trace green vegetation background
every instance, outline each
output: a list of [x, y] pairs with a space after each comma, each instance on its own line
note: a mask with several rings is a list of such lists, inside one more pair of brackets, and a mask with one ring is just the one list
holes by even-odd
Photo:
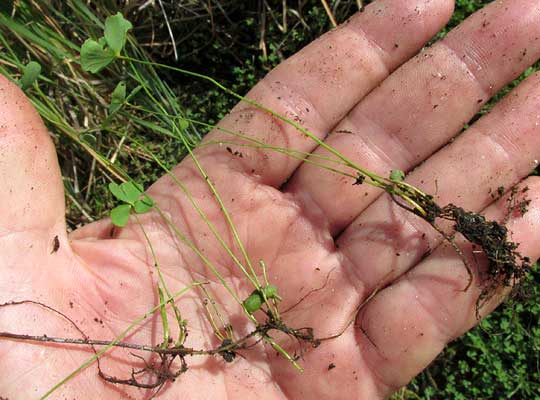
[[[213, 0], [208, 2], [191, 0], [179, 2], [163, 0], [163, 9], [146, 1], [95, 0], [90, 2], [96, 14], [107, 15], [119, 10], [135, 23], [134, 34], [139, 42], [155, 60], [208, 75], [243, 94], [277, 64], [329, 29], [331, 25], [320, 0], [272, 1]], [[392, 399], [540, 399], [540, 272], [536, 268], [518, 302], [511, 302], [500, 308], [480, 326], [453, 343], [419, 376], [406, 388], [397, 393]], [[61, 135], [55, 135], [67, 193], [68, 221], [71, 228], [104, 216], [114, 203], [106, 189], [107, 174], [70, 139]], [[179, 98], [179, 103], [190, 117], [210, 123], [218, 122], [236, 102], [208, 84], [166, 73], [160, 74]], [[114, 159], [131, 175], [147, 185], [161, 175], [154, 163], [142, 154], [120, 143]], [[177, 163], [183, 152], [182, 147], [161, 138], [145, 136], [143, 131], [139, 136], [169, 167]], [[447, 31], [490, 1], [484, 0], [456, 0], [456, 10], [449, 24], [437, 37], [442, 37]], [[336, 19], [341, 22], [358, 10], [356, 0], [329, 1]], [[175, 60], [164, 13], [170, 22], [179, 60]], [[109, 84], [106, 80], [96, 81], [95, 85], [108, 86], [109, 94], [118, 80], [114, 78]], [[17, 38], [4, 31], [7, 43], [17, 48]], [[97, 136], [95, 145], [107, 149], [112, 144]], [[58, 99], [59, 86], [50, 90], [51, 100]], [[85, 117], [93, 118], [75, 104], [72, 109]], [[33, 55], [22, 53], [28, 62]], [[61, 2], [52, 1], [51, 5], [60, 7]], [[32, 3], [32, 0], [20, 0], [20, 3]], [[5, 50], [0, 43], [0, 52]]]

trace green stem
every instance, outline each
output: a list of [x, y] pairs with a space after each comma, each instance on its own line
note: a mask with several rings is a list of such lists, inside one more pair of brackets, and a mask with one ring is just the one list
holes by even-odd
[[[175, 183], [184, 193], [201, 218], [202, 218], [220, 244], [236, 264], [250, 280], [250, 276], [240, 261], [225, 242], [205, 213], [194, 198], [189, 190], [176, 176], [170, 169], [165, 166], [153, 152], [137, 140], [132, 138], [127, 139], [144, 149]], [[257, 287], [255, 283], [251, 280], [255, 287]]]
[[[197, 168], [212, 192], [222, 211], [237, 244], [250, 270], [251, 276], [239, 261], [237, 264], [248, 279], [256, 289], [260, 289], [261, 285], [251, 263], [251, 261], [245, 249], [230, 215], [215, 187], [202, 167], [197, 158], [193, 153], [191, 146], [180, 132], [176, 124], [172, 124], [172, 129], [181, 140], [188, 151]], [[155, 98], [145, 85], [142, 86], [145, 92], [164, 113], [167, 112]], [[133, 67], [132, 69], [138, 78], [144, 83], [137, 70]], [[222, 245], [224, 244], [220, 236], [221, 235], [216, 236]], [[238, 260], [234, 256], [233, 259]]]
[[253, 323], [258, 324], [257, 320], [245, 309], [242, 302], [238, 296], [227, 283], [221, 274], [217, 270], [206, 256], [204, 256], [198, 248], [181, 233], [173, 222], [159, 207], [155, 206], [155, 208], [168, 225], [174, 232], [177, 237], [188, 246], [191, 250], [195, 252], [203, 262], [211, 271], [218, 279], [220, 282], [231, 295], [236, 302], [241, 306], [248, 317]]
[[[133, 214], [141, 230], [150, 249], [153, 261], [157, 271], [159, 280], [158, 291], [160, 301], [162, 301], [164, 296], [160, 287], [160, 284], [165, 293], [170, 299], [171, 294], [167, 286], [160, 267], [155, 250], [137, 214]], [[179, 337], [176, 346], [184, 344], [185, 335], [185, 331], [180, 311], [173, 300], [170, 303], [173, 309], [179, 328]], [[165, 308], [164, 306], [161, 311], [164, 334], [163, 347], [167, 347], [169, 344], [170, 330], [169, 332], [168, 320]]]
[[346, 165], [356, 170], [369, 177], [375, 182], [384, 181], [384, 179], [373, 173], [358, 166], [353, 162], [319, 138], [310, 132], [299, 124], [288, 118], [255, 101], [241, 95], [223, 85], [213, 78], [206, 75], [160, 63], [150, 62], [152, 61], [139, 60], [126, 56], [122, 56], [119, 58], [129, 61], [145, 65], [150, 65], [171, 70], [190, 76], [205, 80], [211, 83], [215, 86], [234, 97], [261, 110], [266, 112], [293, 127], [314, 141], [320, 146], [335, 156], [344, 161]]
[[[335, 149], [313, 134], [296, 122], [286, 117], [255, 101], [241, 95], [223, 85], [213, 78], [206, 75], [176, 67], [144, 60], [139, 60], [126, 56], [122, 56], [118, 58], [128, 61], [145, 65], [150, 65], [170, 70], [208, 81], [226, 93], [269, 114], [293, 127], [333, 155], [344, 162], [347, 166], [357, 171], [370, 179], [366, 182], [374, 186], [382, 189], [392, 194], [402, 197], [402, 194], [406, 194], [407, 190], [400, 190], [403, 182], [397, 182], [380, 176], [359, 166]], [[418, 204], [413, 202], [412, 206], [418, 209], [423, 215], [427, 212]], [[414, 187], [414, 191], [423, 196], [427, 196], [423, 192]], [[407, 202], [411, 199], [403, 197]], [[412, 187], [410, 184], [406, 186]]]
[[277, 351], [285, 357], [298, 371], [303, 372], [304, 370], [285, 349], [278, 344], [272, 337], [268, 335], [264, 335], [264, 339]]

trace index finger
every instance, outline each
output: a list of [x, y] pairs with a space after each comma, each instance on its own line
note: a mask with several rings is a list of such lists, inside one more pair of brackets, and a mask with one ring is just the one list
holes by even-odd
[[[329, 32], [277, 67], [249, 92], [247, 96], [272, 110], [297, 122], [318, 137], [323, 138], [349, 111], [357, 103], [394, 70], [413, 55], [446, 23], [453, 11], [453, 0], [424, 1], [420, 0], [380, 0], [371, 4], [338, 28]], [[220, 124], [221, 128], [245, 134], [271, 145], [309, 152], [317, 145], [294, 128], [263, 111], [240, 102]], [[227, 166], [258, 176], [262, 183], [278, 186], [291, 175], [300, 162], [278, 152], [251, 148], [234, 149], [229, 156], [225, 147], [210, 146], [198, 150], [197, 156], [203, 160], [207, 154], [218, 164], [223, 157], [215, 157], [216, 153], [224, 153]], [[206, 136], [204, 142], [216, 141], [246, 142], [217, 129]], [[234, 153], [240, 149], [243, 157], [235, 157]]]

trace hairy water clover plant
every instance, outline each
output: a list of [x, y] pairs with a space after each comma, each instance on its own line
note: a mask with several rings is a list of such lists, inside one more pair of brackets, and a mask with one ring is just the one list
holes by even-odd
[[[225, 87], [211, 77], [185, 70], [160, 64], [154, 65], [208, 81], [220, 89], [242, 101], [262, 110], [292, 126], [315, 142], [334, 156], [336, 161], [341, 162], [344, 166], [357, 171], [354, 184], [366, 183], [382, 189], [391, 195], [398, 205], [417, 215], [432, 225], [450, 243], [461, 257], [469, 275], [469, 281], [464, 290], [470, 287], [473, 277], [470, 266], [451, 236], [447, 236], [435, 222], [440, 219], [452, 221], [454, 229], [472, 243], [479, 246], [484, 252], [488, 259], [489, 277], [495, 281], [501, 279], [505, 285], [513, 285], [531, 269], [530, 259], [523, 257], [517, 252], [517, 244], [508, 241], [508, 230], [498, 223], [493, 221], [488, 221], [479, 214], [466, 211], [459, 207], [451, 204], [442, 207], [435, 203], [433, 196], [428, 194], [404, 181], [405, 173], [399, 170], [391, 170], [388, 178], [382, 177], [357, 165], [331, 147], [297, 123], [250, 99], [242, 96]], [[493, 292], [494, 286], [485, 291], [479, 299], [479, 305]], [[528, 201], [524, 200], [517, 207], [522, 211], [526, 210]], [[126, 60], [136, 63], [142, 62], [128, 57]], [[346, 176], [351, 175], [343, 171], [334, 171]], [[515, 207], [511, 207], [508, 212], [513, 211]], [[233, 136], [238, 134], [232, 131]], [[288, 150], [281, 149], [282, 153]]]
[[[505, 284], [510, 285], [521, 277], [530, 267], [529, 259], [522, 257], [516, 250], [516, 245], [508, 241], [506, 229], [496, 222], [488, 221], [480, 215], [466, 211], [452, 204], [442, 207], [436, 204], [432, 196], [405, 182], [405, 172], [398, 170], [392, 170], [387, 177], [380, 176], [357, 165], [297, 123], [250, 99], [237, 94], [210, 77], [178, 68], [120, 55], [122, 50], [116, 47], [113, 59], [110, 52], [102, 58], [103, 62], [96, 71], [108, 66], [115, 58], [129, 64], [137, 83], [151, 100], [157, 103], [151, 91], [146, 87], [144, 79], [132, 68], [135, 64], [149, 64], [208, 81], [226, 93], [265, 112], [290, 125], [328, 151], [334, 158], [326, 158], [322, 161], [332, 161], [338, 168], [324, 166], [306, 154], [300, 154], [288, 149], [272, 149], [320, 166], [353, 179], [353, 184], [368, 184], [382, 189], [391, 195], [397, 204], [427, 221], [444, 236], [453, 245], [460, 256], [462, 251], [454, 244], [453, 237], [447, 236], [437, 225], [437, 220], [449, 220], [454, 222], [454, 228], [474, 244], [480, 246], [486, 253], [489, 263], [489, 272], [494, 280], [501, 278]], [[197, 123], [184, 118], [175, 118], [162, 109], [158, 113], [163, 117], [168, 117], [171, 122], [170, 128], [173, 135], [182, 139], [200, 173], [205, 179], [220, 206], [224, 216], [243, 255], [245, 265], [232, 254], [222, 239], [217, 238], [254, 287], [252, 293], [240, 303], [247, 315], [258, 326], [260, 336], [294, 363], [293, 359], [268, 335], [268, 327], [280, 327], [283, 332], [294, 332], [294, 330], [283, 325], [279, 316], [278, 303], [281, 299], [275, 286], [271, 285], [266, 276], [264, 263], [261, 263], [265, 283], [260, 281], [240, 240], [230, 216], [212, 182], [208, 179], [204, 170], [191, 150], [191, 146], [185, 142], [180, 132], [190, 123]], [[253, 319], [253, 313], [262, 309], [264, 304], [267, 318], [266, 326]], [[121, 15], [117, 14], [114, 18], [114, 23], [128, 31], [131, 25], [123, 21]], [[249, 145], [267, 148], [263, 143], [250, 143], [249, 135], [243, 135], [236, 132], [227, 132], [234, 136], [247, 139]], [[467, 290], [472, 281], [472, 273], [467, 261], [463, 258], [465, 266], [469, 274], [469, 283], [463, 290]], [[117, 104], [123, 102], [129, 106], [129, 102], [125, 102], [125, 92], [122, 86]], [[313, 335], [304, 335], [306, 340], [317, 342]], [[83, 56], [84, 46], [81, 50], [81, 64], [89, 61]], [[104, 37], [106, 42], [107, 26], [113, 26], [107, 19]], [[210, 223], [202, 211], [198, 209], [201, 217]], [[132, 209], [134, 203], [130, 206], [126, 204], [122, 210]], [[341, 168], [357, 171], [353, 175]], [[226, 351], [234, 351], [234, 343], [230, 343], [231, 347]], [[183, 187], [182, 183], [177, 181], [178, 186]], [[486, 292], [484, 298], [490, 295]], [[299, 333], [296, 338], [302, 337]]]

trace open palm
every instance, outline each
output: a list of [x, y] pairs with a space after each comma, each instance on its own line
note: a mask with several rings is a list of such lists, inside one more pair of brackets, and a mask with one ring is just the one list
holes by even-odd
[[[277, 334], [276, 339], [298, 354], [306, 372], [300, 373], [267, 344], [260, 343], [227, 363], [220, 356], [188, 358], [189, 370], [158, 392], [162, 399], [373, 399], [386, 397], [413, 378], [452, 340], [476, 324], [475, 303], [480, 291], [482, 257], [461, 243], [475, 270], [475, 283], [464, 292], [469, 277], [461, 259], [428, 224], [400, 208], [378, 190], [276, 152], [226, 144], [200, 147], [195, 154], [223, 199], [253, 263], [265, 260], [270, 281], [280, 289], [284, 321], [293, 328], [312, 327], [318, 338], [345, 332], [315, 348], [303, 347]], [[490, 191], [515, 185], [527, 175], [540, 157], [540, 75], [533, 74], [483, 118], [455, 140], [451, 140], [493, 95], [540, 57], [540, 6], [536, 0], [498, 0], [468, 20], [441, 41], [412, 58], [451, 16], [453, 4], [450, 0], [379, 0], [275, 69], [247, 95], [302, 125], [359, 165], [385, 176], [391, 168], [411, 171], [406, 180], [432, 194], [440, 204], [454, 203], [497, 220], [505, 218], [505, 201], [494, 202]], [[239, 338], [252, 328], [242, 311], [196, 254], [175, 236], [161, 216], [153, 212], [139, 216], [144, 230], [133, 219], [125, 229], [114, 229], [108, 218], [66, 235], [63, 188], [52, 142], [38, 115], [17, 88], [0, 77], [0, 173], [2, 208], [0, 219], [0, 303], [27, 300], [43, 303], [69, 316], [89, 338], [110, 340], [159, 302], [153, 258], [144, 235], [148, 234], [171, 293], [195, 281], [204, 282]], [[36, 399], [94, 354], [88, 347], [0, 340], [0, 398]], [[182, 191], [167, 175], [149, 188], [148, 193], [243, 298], [253, 290]], [[326, 155], [298, 131], [262, 111], [241, 103], [221, 123], [221, 127], [246, 134], [274, 146]], [[0, 330], [25, 334], [80, 338], [82, 334], [63, 317], [33, 303], [0, 308]], [[148, 398], [151, 391], [103, 382], [92, 365], [56, 391], [51, 397], [85, 399]], [[220, 208], [192, 159], [185, 159], [174, 171], [240, 259], [240, 253]], [[189, 329], [186, 346], [209, 349], [220, 345], [207, 320], [200, 290], [194, 288], [177, 302]], [[513, 241], [521, 243], [519, 251], [531, 257], [539, 257], [537, 220], [540, 216], [540, 182], [529, 177], [530, 212], [509, 221]], [[100, 362], [106, 374], [124, 379], [145, 363], [124, 349], [113, 349]], [[156, 345], [163, 339], [158, 317], [146, 319], [125, 341]], [[204, 141], [242, 141], [215, 130]], [[500, 302], [504, 293], [497, 293], [481, 311], [486, 314]], [[358, 306], [382, 287], [359, 312]], [[151, 363], [152, 355], [137, 353]]]

